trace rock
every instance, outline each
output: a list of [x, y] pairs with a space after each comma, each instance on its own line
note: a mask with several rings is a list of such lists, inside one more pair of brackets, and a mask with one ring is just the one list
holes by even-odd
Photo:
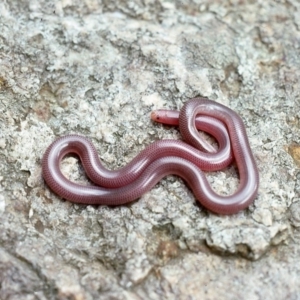
[[[231, 1], [227, 2], [186, 0], [178, 1], [146, 0], [118, 1], [27, 1], [5, 1], [0, 4], [0, 236], [0, 299], [262, 299], [297, 299], [299, 295], [299, 187], [298, 172], [300, 63], [299, 48], [299, 5], [298, 1], [281, 2]], [[138, 200], [127, 206], [115, 207], [74, 205], [55, 195], [45, 184], [41, 176], [41, 159], [46, 148], [55, 138], [70, 133], [86, 135], [94, 142], [105, 167], [115, 169], [125, 165], [148, 144], [159, 139], [180, 139], [179, 129], [151, 123], [149, 116], [151, 110], [161, 108], [180, 109], [187, 98], [203, 96], [227, 105], [242, 116], [260, 173], [260, 186], [258, 199], [247, 209], [233, 216], [221, 216], [210, 213], [198, 203], [185, 183], [177, 177], [169, 176]], [[238, 174], [233, 166], [223, 171], [206, 175], [214, 190], [221, 194], [233, 193], [238, 185]], [[90, 184], [76, 158], [70, 157], [63, 161], [62, 170], [70, 180]]]

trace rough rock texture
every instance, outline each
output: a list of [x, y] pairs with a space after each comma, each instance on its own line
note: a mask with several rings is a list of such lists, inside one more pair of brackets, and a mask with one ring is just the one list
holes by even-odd
[[[300, 244], [300, 127], [299, 99], [300, 57], [300, 4], [297, 0], [257, 1], [230, 0], [226, 1], [194, 0], [169, 1], [163, 0], [83, 0], [29, 1], [5, 0], [0, 3], [0, 264], [0, 299], [270, 299], [300, 299], [299, 264]], [[165, 138], [180, 138], [179, 130], [150, 123], [149, 112], [156, 108], [180, 108], [187, 99], [199, 95], [213, 99], [236, 110], [244, 120], [261, 176], [259, 195], [252, 207], [232, 216], [221, 216], [210, 213], [197, 203], [188, 187], [177, 177], [168, 176], [140, 199], [130, 205], [116, 208], [74, 205], [59, 198], [48, 189], [41, 177], [41, 158], [46, 148], [56, 137], [69, 133], [85, 134], [94, 142], [105, 165], [112, 169], [125, 165], [142, 149], [154, 140]], [[232, 167], [224, 171], [206, 175], [218, 193], [233, 193], [238, 183], [237, 171]], [[77, 159], [71, 157], [64, 160], [63, 172], [74, 181], [88, 182]]]

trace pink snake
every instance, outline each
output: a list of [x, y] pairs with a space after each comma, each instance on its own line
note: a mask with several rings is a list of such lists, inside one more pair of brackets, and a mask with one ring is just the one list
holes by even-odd
[[[150, 189], [166, 175], [173, 174], [180, 176], [191, 188], [194, 194], [201, 204], [213, 212], [221, 214], [233, 214], [249, 206], [254, 200], [258, 192], [259, 177], [256, 164], [250, 148], [244, 124], [239, 115], [227, 107], [207, 99], [195, 98], [186, 102], [180, 112], [164, 110], [152, 111], [151, 118], [156, 121], [173, 125], [179, 124], [180, 131], [185, 142], [178, 140], [162, 140], [152, 143], [142, 151], [127, 165], [117, 170], [112, 171], [105, 168], [101, 163], [95, 148], [89, 140], [79, 135], [69, 135], [59, 138], [50, 145], [43, 156], [42, 169], [43, 176], [50, 189], [60, 196], [74, 203], [101, 205], [122, 205], [139, 198]], [[221, 196], [214, 192], [208, 182], [203, 171], [213, 171], [222, 170], [230, 164], [235, 159], [239, 173], [240, 182], [236, 192], [228, 196]], [[82, 185], [69, 181], [62, 173], [60, 169], [60, 162], [66, 155], [71, 153], [78, 155], [88, 176], [95, 185]], [[217, 151], [199, 135], [198, 130], [206, 132], [213, 136], [217, 141], [219, 146]]]

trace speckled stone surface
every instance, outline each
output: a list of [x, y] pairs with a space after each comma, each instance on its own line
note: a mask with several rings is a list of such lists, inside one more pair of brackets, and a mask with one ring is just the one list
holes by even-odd
[[[300, 5], [298, 1], [232, 1], [188, 0], [175, 1], [153, 0], [112, 1], [104, 0], [13, 1], [0, 2], [0, 299], [293, 299], [300, 299], [299, 264], [300, 244], [300, 175], [299, 171], [300, 125], [299, 101], [300, 55]], [[238, 112], [244, 121], [261, 176], [259, 194], [253, 205], [236, 215], [222, 216], [212, 214], [197, 203], [188, 187], [176, 176], [168, 176], [139, 200], [129, 205], [116, 208], [74, 205], [61, 199], [48, 189], [41, 178], [41, 158], [47, 146], [57, 137], [70, 133], [84, 134], [93, 141], [104, 164], [111, 169], [126, 165], [143, 147], [158, 139], [169, 138], [180, 139], [179, 129], [153, 124], [149, 117], [150, 111], [159, 108], [180, 109], [187, 99], [196, 96], [207, 97], [226, 105]], [[238, 185], [238, 174], [233, 166], [226, 170], [206, 175], [217, 193], [232, 193]], [[89, 184], [77, 159], [69, 156], [63, 163], [63, 173], [72, 180]]]

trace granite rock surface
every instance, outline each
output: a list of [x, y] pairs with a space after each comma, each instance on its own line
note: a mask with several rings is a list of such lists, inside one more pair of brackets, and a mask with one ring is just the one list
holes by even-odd
[[[124, 1], [92, 0], [21, 1], [13, 0], [0, 2], [0, 286], [0, 299], [267, 299], [300, 299], [299, 266], [300, 240], [300, 115], [299, 111], [300, 45], [300, 4], [297, 0], [279, 1], [141, 0]], [[41, 176], [41, 159], [46, 148], [57, 137], [71, 133], [86, 135], [94, 143], [105, 166], [113, 170], [125, 165], [152, 141], [166, 138], [181, 139], [178, 129], [151, 123], [149, 116], [151, 110], [161, 108], [180, 109], [186, 100], [196, 96], [207, 97], [228, 106], [240, 114], [245, 124], [261, 177], [258, 197], [248, 209], [231, 216], [221, 216], [209, 212], [198, 203], [185, 183], [175, 176], [168, 176], [140, 199], [129, 205], [117, 207], [75, 205], [63, 200], [48, 189]], [[227, 194], [234, 192], [238, 184], [238, 174], [234, 166], [223, 171], [206, 174], [216, 193]], [[63, 162], [62, 168], [65, 175], [73, 181], [90, 184], [76, 158], [68, 157]]]

